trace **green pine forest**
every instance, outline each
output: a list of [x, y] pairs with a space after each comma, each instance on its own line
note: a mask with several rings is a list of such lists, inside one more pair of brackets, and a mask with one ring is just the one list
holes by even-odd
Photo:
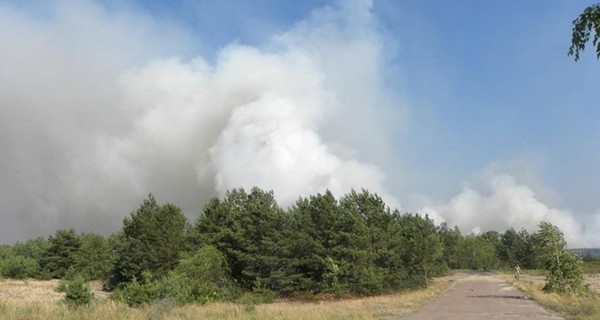
[[254, 188], [248, 192], [243, 189], [230, 190], [223, 198], [213, 198], [205, 205], [196, 221], [190, 223], [179, 207], [173, 204], [160, 204], [150, 194], [136, 210], [123, 220], [122, 229], [108, 237], [93, 233], [79, 233], [73, 229], [60, 229], [46, 239], [41, 237], [10, 245], [0, 246], [0, 271], [2, 277], [17, 279], [62, 279], [72, 281], [102, 280], [106, 290], [111, 291], [111, 298], [133, 306], [168, 300], [181, 304], [255, 299], [259, 302], [268, 302], [278, 298], [304, 299], [320, 295], [329, 295], [337, 297], [374, 295], [427, 286], [432, 278], [454, 269], [490, 270], [518, 265], [525, 269], [552, 268], [553, 254], [560, 252], [580, 266], [580, 257], [567, 253], [560, 229], [542, 221], [539, 232], [531, 234], [524, 230], [489, 231], [476, 235], [463, 235], [457, 226], [437, 225], [428, 217], [391, 210], [378, 195], [365, 190], [351, 192], [339, 198], [328, 192], [298, 199], [288, 210], [277, 205], [273, 192]]

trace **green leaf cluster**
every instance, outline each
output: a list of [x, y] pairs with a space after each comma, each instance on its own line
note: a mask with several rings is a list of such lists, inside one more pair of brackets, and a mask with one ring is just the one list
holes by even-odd
[[552, 292], [574, 294], [584, 292], [585, 288], [583, 278], [583, 262], [580, 256], [574, 253], [567, 251], [563, 233], [555, 226], [548, 222], [540, 222], [539, 230], [534, 236], [536, 254], [540, 264], [548, 273], [546, 279], [546, 283], [543, 289], [548, 292]]
[[580, 56], [580, 52], [584, 51], [586, 45], [591, 39], [592, 43], [596, 48], [596, 55], [599, 60], [600, 58], [600, 3], [588, 7], [573, 21], [573, 25], [571, 41], [571, 45], [568, 53], [570, 56], [574, 56], [575, 61], [579, 60]]

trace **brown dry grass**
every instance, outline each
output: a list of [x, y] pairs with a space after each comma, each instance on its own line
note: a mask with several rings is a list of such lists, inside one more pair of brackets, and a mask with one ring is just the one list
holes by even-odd
[[425, 289], [381, 296], [317, 302], [302, 302], [284, 301], [252, 307], [231, 303], [215, 303], [207, 305], [189, 305], [178, 307], [163, 302], [141, 308], [133, 308], [108, 300], [100, 300], [90, 306], [77, 309], [70, 309], [66, 305], [58, 303], [62, 294], [53, 291], [59, 281], [22, 281], [4, 280], [0, 281], [0, 314], [5, 320], [28, 319], [93, 319], [98, 320], [113, 319], [226, 319], [274, 319], [291, 320], [312, 319], [316, 320], [327, 319], [394, 319], [417, 310], [426, 302], [451, 286], [456, 280], [464, 275], [457, 274], [436, 279], [429, 288]]
[[596, 294], [592, 294], [581, 296], [561, 295], [554, 293], [547, 293], [542, 291], [542, 285], [526, 281], [520, 281], [515, 283], [516, 287], [525, 292], [537, 302], [544, 307], [560, 313], [567, 319], [580, 320], [585, 320], [600, 319], [600, 297]]
[[586, 274], [585, 277], [585, 281], [587, 285], [588, 283], [590, 290], [591, 290], [596, 293], [600, 294], [600, 274]]
[[[56, 292], [55, 289], [61, 281], [57, 280], [39, 281], [41, 280], [24, 280], [0, 279], [0, 302], [16, 302], [20, 303], [24, 302], [39, 303], [49, 302], [54, 303], [60, 301], [64, 293]], [[90, 287], [97, 298], [101, 299], [105, 299], [108, 297], [108, 293], [102, 290], [102, 285], [100, 281], [94, 281], [89, 283]]]
[[57, 280], [42, 281], [36, 280], [22, 280], [0, 279], [0, 301], [11, 302], [43, 303], [48, 302], [58, 302], [64, 294], [57, 292], [54, 291], [60, 281]]
[[503, 274], [499, 276], [516, 287], [526, 293], [542, 306], [560, 313], [567, 319], [580, 320], [585, 320], [600, 319], [600, 275], [596, 274], [591, 274], [585, 275], [585, 282], [589, 287], [592, 293], [581, 296], [560, 295], [553, 293], [547, 293], [542, 291], [546, 279], [538, 273], [528, 274], [522, 274], [519, 281], [514, 281], [513, 275]]
[[[532, 272], [526, 271], [520, 276], [520, 282], [525, 283], [529, 283], [533, 284], [537, 286], [543, 287], [545, 280], [545, 276], [538, 269]], [[597, 294], [600, 294], [600, 274], [584, 274], [584, 281], [591, 291]], [[513, 283], [514, 279], [512, 274], [503, 273], [505, 274], [501, 274], [501, 277], [508, 282]]]

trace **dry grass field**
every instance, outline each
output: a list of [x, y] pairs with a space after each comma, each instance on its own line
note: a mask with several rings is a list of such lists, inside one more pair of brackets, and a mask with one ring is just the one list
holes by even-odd
[[231, 303], [215, 303], [207, 305], [190, 305], [179, 307], [164, 302], [140, 308], [132, 308], [106, 299], [106, 293], [99, 291], [99, 284], [92, 283], [97, 300], [91, 306], [73, 309], [59, 302], [63, 295], [54, 291], [59, 281], [30, 281], [0, 280], [0, 318], [8, 320], [25, 319], [29, 320], [36, 319], [44, 320], [59, 319], [107, 320], [124, 319], [210, 319], [287, 319], [292, 320], [309, 319], [313, 320], [330, 319], [395, 319], [418, 309], [426, 302], [452, 285], [456, 279], [465, 275], [457, 274], [436, 279], [429, 288], [420, 290], [382, 296], [313, 302], [281, 301], [271, 304], [248, 306]]
[[591, 294], [584, 296], [568, 296], [551, 293], [546, 293], [542, 291], [545, 281], [545, 277], [535, 272], [531, 273], [524, 272], [518, 282], [514, 281], [513, 276], [508, 274], [503, 274], [499, 276], [508, 282], [512, 283], [518, 288], [526, 293], [544, 307], [561, 313], [566, 319], [581, 320], [595, 320], [600, 319], [600, 274], [585, 274], [585, 282], [591, 290]]
[[[0, 303], [20, 303], [24, 302], [41, 303], [56, 303], [65, 295], [54, 290], [59, 285], [59, 280], [50, 280], [46, 281], [32, 280], [22, 280], [0, 279]], [[102, 286], [100, 281], [94, 281], [89, 283], [90, 286], [95, 296], [101, 300], [105, 300], [108, 296], [108, 292], [102, 291]]]
[[[526, 272], [520, 276], [520, 283], [530, 284], [536, 286], [543, 287], [545, 280], [545, 276], [537, 274], [536, 273], [532, 274]], [[600, 274], [584, 274], [585, 284], [588, 285], [589, 289], [596, 294], [600, 294]], [[513, 276], [508, 274], [502, 274], [501, 277], [508, 282], [514, 282]]]

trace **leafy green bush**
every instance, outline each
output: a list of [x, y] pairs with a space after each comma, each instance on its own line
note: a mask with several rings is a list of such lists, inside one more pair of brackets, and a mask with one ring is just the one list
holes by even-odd
[[65, 296], [62, 301], [68, 305], [76, 307], [86, 305], [92, 302], [94, 296], [90, 288], [85, 281], [83, 277], [79, 276], [71, 280], [65, 280], [61, 281], [59, 285], [56, 289], [59, 292], [64, 292]]
[[36, 260], [30, 258], [19, 256], [10, 257], [4, 262], [2, 270], [2, 276], [8, 278], [19, 279], [36, 278], [40, 273], [40, 268]]
[[135, 277], [130, 283], [123, 287], [116, 289], [111, 295], [111, 299], [127, 304], [130, 306], [139, 306], [152, 303], [160, 298], [160, 283], [152, 278], [151, 272], [147, 271], [143, 273], [143, 279], [139, 283]]
[[204, 246], [195, 255], [181, 259], [177, 267], [165, 276], [156, 279], [149, 271], [143, 272], [141, 283], [134, 279], [131, 283], [116, 290], [112, 293], [112, 299], [134, 306], [152, 303], [159, 300], [171, 301], [181, 305], [192, 302], [205, 303], [231, 298], [235, 293], [235, 289], [229, 278], [229, 272], [224, 256], [215, 248], [211, 246]]
[[561, 258], [560, 263], [553, 263], [549, 266], [547, 280], [543, 290], [549, 292], [568, 293], [579, 293], [585, 291], [581, 258], [577, 255], [570, 252], [565, 252], [559, 257]]
[[276, 298], [276, 294], [272, 291], [266, 288], [262, 285], [260, 281], [256, 281], [253, 291], [244, 293], [238, 300], [237, 302], [244, 305], [246, 311], [254, 311], [256, 305], [273, 303]]
[[190, 302], [207, 303], [217, 300], [221, 300], [225, 299], [232, 294], [232, 284], [229, 277], [229, 269], [224, 255], [213, 246], [204, 246], [192, 256], [186, 257], [180, 260], [178, 266], [164, 279], [162, 287], [166, 297], [174, 299], [181, 304]]
[[544, 267], [548, 272], [545, 285], [543, 290], [547, 292], [567, 293], [572, 294], [581, 293], [586, 291], [583, 278], [583, 263], [580, 256], [566, 250], [566, 242], [560, 229], [546, 221], [540, 223], [538, 232], [534, 235], [536, 255], [540, 261], [540, 265]]

